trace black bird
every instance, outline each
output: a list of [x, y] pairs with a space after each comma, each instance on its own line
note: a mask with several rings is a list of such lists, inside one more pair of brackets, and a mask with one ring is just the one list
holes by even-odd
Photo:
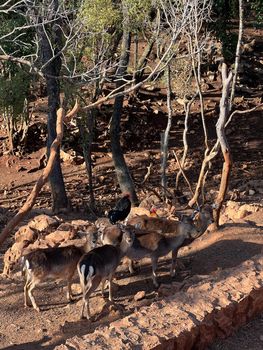
[[115, 224], [119, 221], [122, 221], [126, 219], [126, 217], [129, 215], [131, 208], [130, 194], [126, 194], [117, 202], [114, 208], [115, 209], [110, 210], [108, 214], [108, 217], [111, 224]]

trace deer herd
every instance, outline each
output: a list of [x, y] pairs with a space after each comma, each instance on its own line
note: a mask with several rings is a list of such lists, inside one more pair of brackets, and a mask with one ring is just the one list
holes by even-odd
[[[145, 215], [137, 215], [131, 218], [127, 215], [126, 221], [122, 223], [117, 222], [118, 214], [113, 224], [108, 218], [97, 219], [96, 247], [88, 251], [85, 246], [81, 248], [72, 245], [68, 246], [39, 249], [30, 252], [22, 257], [22, 272], [25, 276], [24, 297], [25, 308], [31, 302], [34, 309], [40, 311], [32, 292], [36, 285], [49, 279], [55, 280], [60, 279], [66, 281], [68, 286], [67, 297], [70, 302], [74, 299], [71, 288], [72, 282], [76, 271], [78, 272], [82, 295], [82, 303], [81, 318], [91, 319], [89, 303], [90, 296], [98, 287], [101, 282], [101, 291], [103, 296], [106, 282], [108, 280], [109, 300], [113, 301], [112, 290], [112, 280], [122, 258], [126, 256], [129, 260], [129, 272], [134, 273], [133, 262], [146, 258], [150, 258], [152, 267], [152, 278], [154, 287], [158, 287], [158, 283], [156, 271], [158, 266], [158, 259], [172, 252], [172, 259], [170, 271], [171, 276], [175, 276], [176, 261], [178, 250], [182, 247], [189, 244], [195, 239], [203, 234], [212, 221], [211, 211], [205, 208], [200, 211], [194, 213], [190, 216], [184, 216], [178, 221], [160, 217], [153, 217]], [[123, 212], [120, 221], [124, 217]]]

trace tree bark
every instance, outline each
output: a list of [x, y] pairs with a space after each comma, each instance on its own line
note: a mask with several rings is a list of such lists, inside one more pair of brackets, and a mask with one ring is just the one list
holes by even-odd
[[[56, 137], [56, 123], [57, 117], [56, 112], [60, 104], [60, 87], [59, 80], [52, 77], [59, 77], [61, 68], [61, 58], [59, 55], [47, 65], [44, 70], [47, 85], [48, 103], [48, 121], [47, 126], [48, 130], [47, 149], [47, 156], [50, 157], [50, 148], [52, 143]], [[68, 201], [65, 189], [64, 181], [61, 168], [59, 148], [55, 158], [55, 163], [49, 178], [52, 195], [52, 210], [56, 213], [64, 209], [64, 210], [68, 208]], [[49, 31], [44, 31], [43, 29], [39, 29], [41, 56], [42, 65], [46, 64], [53, 56], [51, 45], [53, 46], [55, 55], [62, 47], [62, 39], [61, 30], [57, 23], [55, 22], [50, 26]], [[54, 12], [56, 12], [58, 5], [58, 1], [55, 0], [53, 5], [54, 7]]]
[[94, 123], [95, 119], [96, 111], [95, 109], [85, 112], [85, 115], [82, 116], [81, 120], [78, 120], [77, 122], [81, 137], [82, 141], [82, 144], [83, 154], [85, 162], [88, 178], [89, 194], [90, 198], [89, 205], [92, 210], [96, 209], [95, 208], [95, 199], [93, 190], [92, 171], [92, 161], [91, 157], [92, 151], [92, 146], [94, 135]]
[[[115, 98], [113, 113], [111, 120], [110, 128], [110, 132], [112, 152], [113, 160], [118, 181], [122, 193], [129, 193], [132, 202], [135, 206], [138, 202], [133, 181], [131, 175], [127, 166], [125, 160], [120, 143], [120, 120], [123, 107], [123, 96], [119, 96]], [[124, 84], [122, 79], [126, 72], [129, 60], [130, 53], [131, 35], [128, 28], [129, 22], [127, 9], [125, 3], [123, 3], [123, 29], [122, 48], [121, 55], [118, 68], [116, 74], [117, 83], [116, 84], [116, 89]]]
[[233, 80], [230, 98], [230, 104], [229, 108], [231, 112], [233, 101], [234, 101], [236, 85], [237, 78], [239, 66], [241, 53], [241, 44], [243, 32], [243, 14], [244, 10], [243, 5], [243, 0], [239, 0], [239, 27], [238, 40], [236, 50], [235, 66], [234, 71]]
[[167, 101], [168, 117], [166, 129], [164, 133], [162, 133], [161, 148], [162, 155], [161, 170], [161, 184], [163, 188], [163, 197], [167, 196], [166, 195], [167, 185], [166, 169], [167, 165], [168, 151], [169, 136], [172, 122], [172, 116], [171, 95], [171, 81], [170, 66], [168, 63], [167, 68]]

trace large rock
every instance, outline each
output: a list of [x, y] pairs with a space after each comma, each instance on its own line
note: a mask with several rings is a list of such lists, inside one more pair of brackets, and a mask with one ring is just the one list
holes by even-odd
[[60, 223], [58, 220], [47, 215], [38, 215], [26, 225], [19, 228], [19, 229], [15, 234], [15, 242], [6, 252], [4, 256], [4, 264], [3, 275], [9, 275], [18, 268], [20, 268], [19, 261], [22, 255], [26, 254], [35, 249], [42, 249], [50, 247], [54, 247], [72, 245], [83, 247], [87, 252], [97, 244], [97, 229], [95, 225], [89, 221], [79, 220], [75, 220], [70, 223]]
[[205, 349], [215, 338], [228, 336], [238, 328], [263, 311], [263, 255], [258, 255], [237, 267], [220, 271], [217, 276], [206, 277], [197, 284], [187, 287], [187, 291], [182, 290], [166, 298], [161, 298], [147, 307], [143, 307], [138, 311], [114, 322], [107, 326], [102, 325], [92, 333], [79, 337], [68, 339], [64, 345], [57, 346], [55, 350], [80, 350], [85, 349], [102, 350], [139, 349], [143, 350], [150, 349], [162, 350], [177, 349], [183, 350], [198, 349]]
[[29, 222], [28, 226], [31, 228], [36, 230], [40, 232], [52, 232], [54, 228], [58, 227], [59, 225], [59, 221], [56, 219], [47, 215], [43, 214], [36, 216], [34, 219]]
[[235, 221], [236, 220], [242, 219], [251, 214], [252, 213], [259, 212], [259, 211], [263, 213], [263, 207], [258, 204], [245, 204], [241, 202], [231, 201], [226, 202], [226, 207], [224, 213], [228, 218]]

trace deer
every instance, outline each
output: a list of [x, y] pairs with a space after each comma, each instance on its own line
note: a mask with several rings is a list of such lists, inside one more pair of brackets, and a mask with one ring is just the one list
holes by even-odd
[[[126, 255], [130, 260], [129, 265], [130, 274], [134, 272], [132, 261], [135, 260], [140, 260], [146, 257], [150, 257], [152, 266], [152, 279], [155, 287], [159, 286], [156, 273], [159, 258], [165, 256], [172, 251], [172, 259], [170, 271], [171, 277], [174, 277], [175, 273], [176, 260], [179, 248], [189, 244], [204, 233], [208, 226], [212, 221], [210, 213], [204, 212], [194, 213], [193, 218], [185, 218], [184, 221], [178, 222], [176, 226], [176, 230], [172, 233], [162, 233], [150, 230], [142, 230], [130, 225], [125, 228], [133, 232], [134, 238], [132, 246], [127, 250]], [[116, 236], [106, 232], [102, 238], [102, 242], [107, 241], [108, 242], [112, 241], [112, 244], [116, 244], [117, 239]]]
[[40, 283], [49, 279], [58, 280], [56, 279], [66, 280], [68, 289], [67, 292], [67, 298], [69, 301], [73, 301], [71, 286], [72, 284], [72, 279], [76, 270], [77, 264], [84, 252], [83, 249], [75, 246], [67, 246], [63, 247], [59, 247], [39, 249], [32, 251], [22, 257], [23, 270], [26, 280], [24, 287], [24, 303], [25, 307], [29, 306], [28, 300], [30, 300], [34, 309], [40, 313], [40, 309], [32, 293], [34, 288]]
[[97, 244], [97, 232], [95, 232], [88, 237], [86, 242], [82, 247], [77, 247], [74, 245], [49, 247], [47, 248], [38, 248], [29, 252], [24, 254], [21, 258], [22, 268], [22, 272], [25, 277], [24, 294], [24, 303], [25, 307], [29, 307], [29, 298], [34, 309], [39, 312], [40, 310], [33, 295], [34, 288], [39, 284], [49, 279], [54, 280], [67, 280], [67, 298], [70, 303], [74, 300], [71, 289], [73, 277], [77, 268], [77, 264], [83, 254], [91, 249]]
[[121, 240], [115, 245], [107, 244], [93, 249], [84, 255], [80, 260], [77, 266], [82, 292], [82, 301], [81, 318], [85, 318], [85, 310], [86, 312], [86, 317], [89, 321], [91, 317], [89, 302], [89, 296], [95, 291], [101, 282], [101, 288], [102, 296], [104, 296], [104, 291], [106, 280], [109, 280], [109, 300], [113, 302], [112, 293], [112, 280], [115, 272], [121, 260], [126, 253], [128, 249], [130, 249], [134, 240], [134, 233], [126, 229], [123, 225], [117, 224], [121, 229]]

